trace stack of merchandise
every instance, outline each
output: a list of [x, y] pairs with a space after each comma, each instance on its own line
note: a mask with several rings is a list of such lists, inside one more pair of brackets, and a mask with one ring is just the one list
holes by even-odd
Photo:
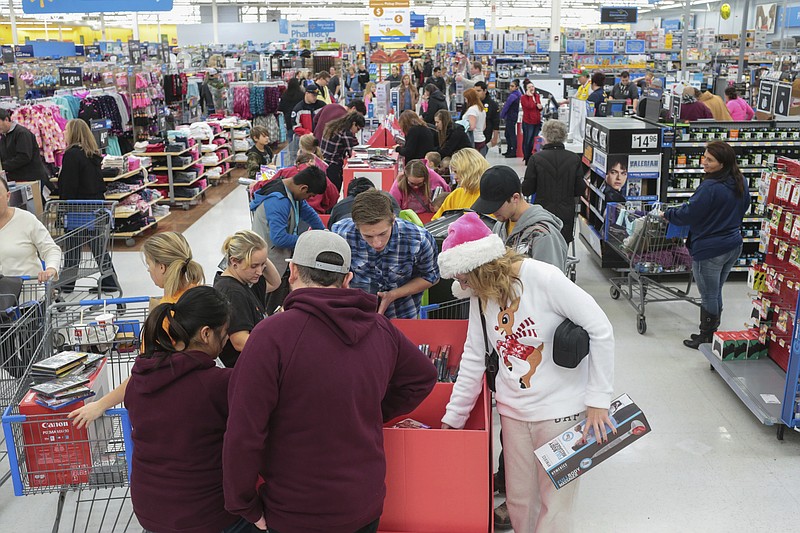
[[126, 172], [127, 172], [126, 160], [124, 156], [106, 155], [103, 159], [101, 164], [103, 177], [106, 178], [115, 177]]
[[418, 346], [420, 351], [430, 359], [436, 368], [439, 382], [455, 382], [458, 374], [458, 364], [453, 364], [450, 360], [450, 356], [452, 349], [451, 345], [444, 345], [432, 350], [430, 345], [425, 344]]
[[90, 397], [96, 393], [85, 385], [90, 381], [89, 377], [105, 359], [103, 355], [84, 352], [78, 352], [66, 351], [33, 364], [31, 368], [31, 375], [35, 384], [31, 388], [37, 395], [35, 400], [37, 404], [55, 410]]

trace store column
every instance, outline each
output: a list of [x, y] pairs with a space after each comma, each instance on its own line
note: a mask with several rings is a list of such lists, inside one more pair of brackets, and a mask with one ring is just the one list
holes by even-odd
[[744, 10], [742, 13], [742, 23], [740, 37], [740, 47], [738, 61], [738, 69], [737, 82], [741, 83], [744, 79], [744, 68], [745, 46], [741, 46], [746, 42], [747, 24], [751, 6], [751, 0], [745, 0]]
[[213, 39], [213, 44], [219, 44], [218, 19], [218, 9], [216, 0], [212, 0], [212, 17]]
[[12, 36], [12, 44], [18, 45], [19, 43], [17, 32], [16, 14], [15, 13], [14, 0], [8, 0], [9, 6], [10, 20]]
[[134, 12], [133, 21], [133, 39], [137, 41], [141, 40], [140, 39], [139, 34], [139, 19], [138, 12]]
[[549, 48], [550, 59], [549, 72], [551, 77], [560, 77], [560, 50], [561, 46], [560, 31], [561, 7], [561, 0], [552, 0], [551, 11], [550, 41]]

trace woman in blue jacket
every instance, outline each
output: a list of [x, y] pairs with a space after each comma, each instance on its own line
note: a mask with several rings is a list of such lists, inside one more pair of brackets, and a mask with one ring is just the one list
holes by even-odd
[[512, 158], [516, 157], [517, 141], [517, 126], [519, 114], [521, 91], [519, 90], [520, 82], [517, 78], [510, 82], [509, 89], [509, 95], [499, 116], [505, 121], [505, 137], [507, 145], [506, 158]]
[[737, 165], [734, 149], [726, 142], [716, 141], [707, 145], [702, 164], [705, 172], [703, 181], [688, 202], [679, 207], [666, 210], [664, 216], [669, 222], [682, 226], [689, 226], [689, 236], [687, 242], [692, 258], [692, 269], [701, 297], [701, 311], [700, 334], [683, 341], [685, 346], [695, 349], [701, 344], [710, 342], [719, 325], [722, 308], [722, 287], [742, 251], [742, 240], [741, 229], [743, 218], [750, 206], [750, 195], [743, 176]]

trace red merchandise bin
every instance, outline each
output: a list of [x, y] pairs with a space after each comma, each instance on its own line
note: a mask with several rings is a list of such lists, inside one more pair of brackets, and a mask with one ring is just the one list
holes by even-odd
[[[484, 533], [493, 531], [493, 496], [491, 455], [492, 429], [490, 395], [485, 385], [463, 430], [438, 430], [453, 388], [453, 383], [438, 383], [427, 399], [411, 413], [389, 422], [384, 429], [384, 443], [387, 465], [387, 493], [379, 531], [386, 533], [412, 532], [417, 533]], [[459, 363], [466, 337], [467, 320], [393, 320], [394, 324], [415, 343], [437, 345], [448, 344], [452, 346], [453, 365]], [[403, 418], [412, 418], [432, 427], [433, 429], [403, 429], [390, 427]]]
[[395, 158], [395, 164], [388, 168], [350, 168], [346, 163], [343, 169], [343, 182], [342, 191], [347, 191], [351, 181], [358, 177], [365, 177], [374, 183], [376, 188], [383, 191], [389, 192], [399, 172], [398, 159], [398, 155], [394, 152], [390, 155]]

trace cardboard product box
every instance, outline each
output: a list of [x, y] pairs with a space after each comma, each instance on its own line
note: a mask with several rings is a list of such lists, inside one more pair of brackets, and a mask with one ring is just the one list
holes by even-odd
[[755, 360], [764, 358], [768, 356], [768, 352], [766, 344], [759, 341], [759, 333], [758, 329], [748, 329], [745, 335], [745, 338], [747, 342], [747, 354], [746, 358], [749, 360]]
[[[88, 428], [76, 429], [72, 422], [66, 415], [84, 405], [86, 401], [82, 401], [53, 410], [35, 403], [36, 394], [34, 391], [29, 391], [20, 402], [19, 411], [21, 415], [25, 415], [28, 419], [22, 423], [23, 449], [18, 451], [20, 458], [24, 457], [24, 465], [19, 466], [26, 475], [30, 487], [54, 487], [88, 483], [92, 464], [92, 449], [90, 444], [98, 442], [98, 431], [95, 425], [109, 423], [102, 418]], [[104, 361], [90, 377], [90, 383], [86, 385], [96, 393], [95, 398], [108, 393], [106, 365]], [[109, 428], [101, 428], [99, 434], [106, 433]]]
[[712, 342], [712, 351], [718, 358], [724, 361], [735, 360], [743, 360], [747, 358], [748, 341], [744, 336], [744, 332], [738, 330], [733, 332], [715, 332]]
[[612, 402], [609, 414], [618, 434], [608, 433], [608, 442], [598, 443], [592, 431], [587, 441], [583, 441], [583, 432], [585, 425], [585, 419], [535, 451], [535, 455], [556, 487], [560, 489], [651, 431], [651, 427], [642, 411], [627, 394], [623, 394]]

